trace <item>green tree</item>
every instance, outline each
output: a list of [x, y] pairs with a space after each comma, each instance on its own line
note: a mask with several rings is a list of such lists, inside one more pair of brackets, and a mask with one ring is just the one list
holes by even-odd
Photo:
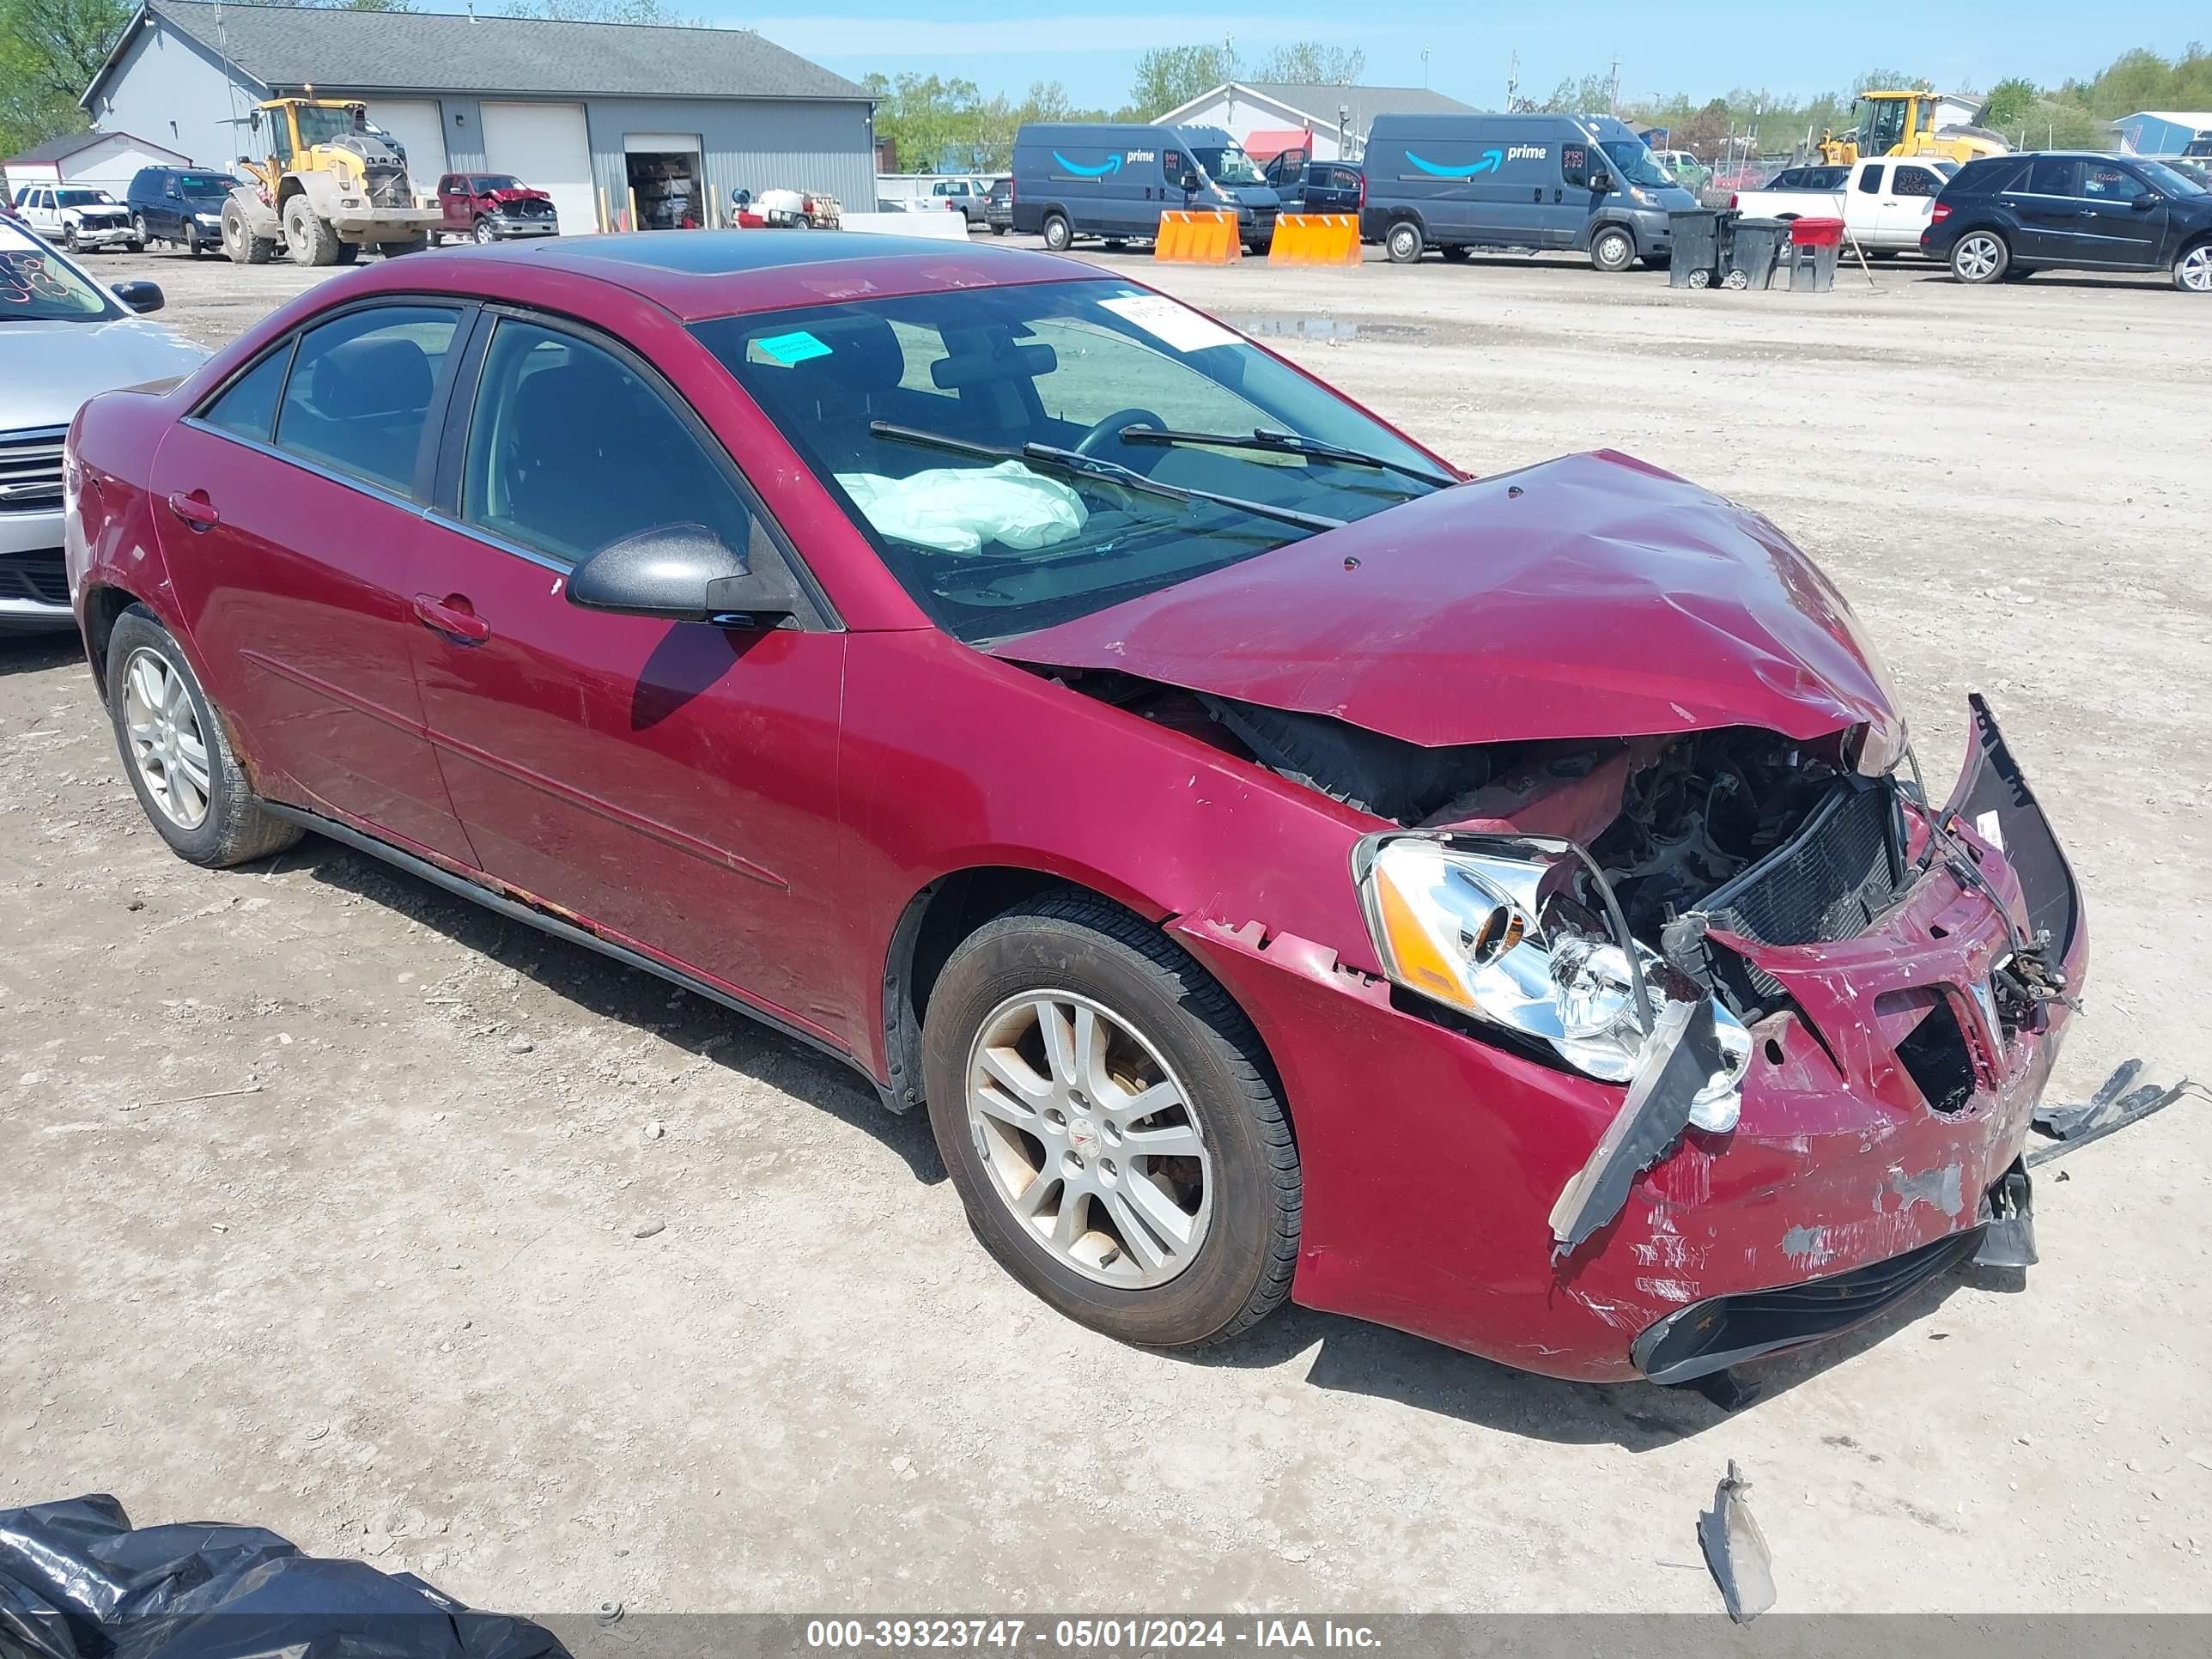
[[1136, 119], [1152, 119], [1218, 85], [1236, 78], [1238, 71], [1235, 56], [1227, 46], [1196, 45], [1150, 49], [1139, 58], [1129, 102]]
[[977, 169], [988, 165], [993, 129], [1000, 124], [973, 82], [908, 73], [891, 79], [876, 72], [864, 78], [863, 86], [877, 100], [875, 123], [877, 137], [893, 141], [897, 167], [909, 172]]
[[1316, 41], [1305, 41], [1276, 48], [1249, 73], [1249, 78], [1256, 82], [1333, 86], [1356, 86], [1364, 68], [1364, 51], [1328, 46]]
[[1611, 112], [1614, 99], [1613, 82], [1610, 75], [1589, 74], [1577, 79], [1562, 80], [1539, 107], [1545, 112], [1585, 114]]
[[133, 13], [126, 0], [0, 0], [0, 156], [15, 153], [53, 136], [82, 128], [88, 124], [77, 103]]
[[2043, 100], [2033, 83], [2021, 77], [2008, 77], [1993, 86], [1978, 115], [1978, 124], [1998, 131], [2009, 133], [2027, 119]]
[[1875, 70], [1864, 72], [1856, 78], [1850, 88], [1852, 100], [1868, 90], [1915, 90], [1931, 91], [1936, 89], [1927, 77], [1893, 70]]

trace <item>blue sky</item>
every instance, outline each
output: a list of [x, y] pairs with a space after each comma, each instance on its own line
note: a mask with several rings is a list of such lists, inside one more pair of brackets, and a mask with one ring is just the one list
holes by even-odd
[[1159, 0], [1135, 0], [1119, 11], [1092, 0], [1021, 6], [994, 0], [816, 0], [817, 13], [769, 0], [765, 15], [707, 0], [698, 9], [713, 20], [750, 26], [777, 42], [853, 77], [874, 70], [965, 76], [989, 92], [1018, 96], [1035, 79], [1059, 79], [1081, 103], [1112, 106], [1126, 98], [1136, 56], [1147, 46], [1232, 38], [1240, 58], [1254, 63], [1274, 46], [1308, 38], [1364, 50], [1369, 84], [1422, 85], [1425, 46], [1427, 84], [1482, 108], [1500, 104], [1511, 53], [1519, 51], [1522, 90], [1541, 96], [1563, 79], [1605, 71], [1618, 54], [1624, 94], [1753, 87], [1798, 96], [1845, 85], [1864, 69], [1894, 68], [1926, 75], [1944, 89], [1982, 89], [2014, 73], [2046, 84], [2094, 70], [2130, 46], [2148, 46], [2171, 55], [2212, 30], [2202, 4], [2154, 0], [2115, 11], [2093, 29], [2089, 8], [2042, 0], [2002, 6], [1984, 0], [1863, 13], [1739, 3], [1680, 5], [1603, 0], [1483, 15], [1465, 0], [1404, 0], [1379, 17], [1338, 0], [1273, 0], [1273, 3], [1177, 9]]

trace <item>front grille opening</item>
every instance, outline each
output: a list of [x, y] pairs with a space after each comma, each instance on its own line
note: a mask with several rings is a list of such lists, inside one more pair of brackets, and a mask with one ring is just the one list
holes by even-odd
[[1966, 1040], [1948, 998], [1938, 998], [1923, 1018], [1895, 1048], [1897, 1056], [1930, 1107], [1938, 1113], [1951, 1114], [1963, 1109], [1970, 1102], [1974, 1088], [1973, 1069]]
[[0, 556], [0, 599], [29, 600], [51, 605], [67, 606], [70, 599], [64, 552], [59, 548]]

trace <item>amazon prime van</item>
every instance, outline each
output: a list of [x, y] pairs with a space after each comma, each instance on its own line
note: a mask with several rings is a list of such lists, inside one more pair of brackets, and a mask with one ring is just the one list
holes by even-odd
[[1671, 249], [1669, 212], [1697, 206], [1696, 198], [1665, 173], [1632, 129], [1611, 116], [1472, 114], [1379, 115], [1373, 123], [1364, 160], [1368, 193], [1361, 217], [1363, 240], [1382, 243], [1392, 262], [1410, 263], [1431, 246], [1456, 259], [1476, 249], [1580, 250], [1602, 271], [1625, 270], [1638, 258], [1663, 265]]
[[1020, 127], [1015, 139], [1012, 180], [1012, 227], [1018, 231], [1041, 233], [1048, 249], [1063, 250], [1078, 236], [1095, 236], [1110, 243], [1156, 238], [1162, 210], [1207, 209], [1236, 212], [1242, 241], [1256, 252], [1271, 241], [1279, 200], [1230, 134], [1216, 128], [1114, 124], [1032, 124]]

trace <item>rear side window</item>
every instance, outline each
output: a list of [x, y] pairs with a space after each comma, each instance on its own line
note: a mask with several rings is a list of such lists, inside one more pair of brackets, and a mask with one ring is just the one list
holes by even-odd
[[568, 563], [627, 537], [662, 526], [704, 525], [734, 550], [750, 546], [752, 514], [723, 469], [662, 393], [613, 354], [573, 335], [512, 319], [500, 322], [486, 357], [470, 428], [461, 503], [462, 520]]
[[2031, 193], [2054, 196], [2073, 197], [2081, 194], [2081, 164], [2076, 159], [2060, 156], [2042, 156], [2034, 161], [2030, 170], [2027, 189]]
[[2027, 163], [2024, 158], [2014, 156], [1977, 158], [1960, 169], [1951, 181], [1951, 187], [1962, 196], [1972, 193], [1991, 193], [2014, 185], [2016, 176], [2025, 170]]
[[278, 398], [292, 356], [292, 342], [270, 353], [222, 392], [204, 411], [202, 418], [211, 425], [240, 436], [264, 443], [270, 441]]
[[304, 333], [277, 416], [276, 446], [339, 471], [406, 494], [413, 493], [423, 434], [440, 370], [454, 341], [460, 315], [452, 308], [388, 305], [353, 313]]
[[1887, 169], [1882, 166], [1875, 166], [1865, 168], [1862, 173], [1858, 188], [1863, 194], [1880, 194], [1882, 191], [1884, 176]]

